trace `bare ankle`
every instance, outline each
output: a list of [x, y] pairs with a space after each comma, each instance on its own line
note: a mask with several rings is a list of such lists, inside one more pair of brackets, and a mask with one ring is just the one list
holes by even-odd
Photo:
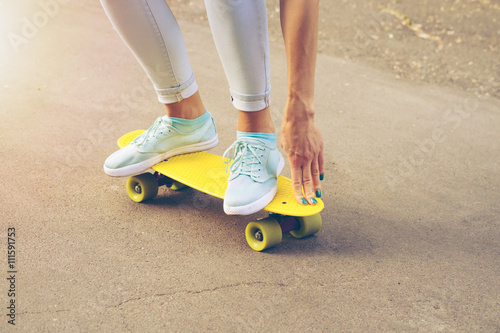
[[275, 132], [274, 124], [271, 117], [269, 108], [265, 108], [264, 110], [258, 111], [247, 112], [243, 111], [239, 111], [238, 127], [238, 131], [245, 132], [252, 132], [271, 133]]
[[165, 104], [166, 112], [169, 117], [173, 117], [187, 119], [193, 119], [197, 118], [205, 113], [205, 108], [198, 91], [196, 93], [189, 97], [184, 99], [178, 103]]

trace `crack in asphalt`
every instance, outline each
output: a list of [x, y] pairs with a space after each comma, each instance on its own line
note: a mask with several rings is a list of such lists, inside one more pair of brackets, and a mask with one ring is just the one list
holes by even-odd
[[17, 313], [17, 315], [34, 314], [40, 314], [51, 313], [64, 312], [68, 312], [73, 310], [67, 309], [62, 309], [60, 310], [55, 310], [49, 311], [51, 310], [46, 311], [28, 312], [21, 312]]
[[[260, 281], [252, 282], [229, 284], [230, 285], [217, 286], [213, 288], [209, 288], [198, 290], [183, 290], [171, 293], [158, 293], [148, 296], [140, 297], [136, 297], [130, 298], [121, 302], [116, 305], [112, 306], [107, 306], [104, 308], [117, 308], [129, 302], [138, 301], [149, 298], [156, 297], [171, 296], [184, 293], [185, 294], [199, 294], [208, 292], [212, 292], [224, 289], [233, 288], [242, 286], [265, 285], [283, 287], [287, 287], [288, 285], [284, 283], [272, 283]], [[35, 314], [42, 314], [63, 312], [67, 312], [74, 311], [71, 309], [62, 309], [60, 310], [47, 311], [27, 312], [19, 312], [18, 315]]]
[[171, 293], [159, 293], [148, 296], [140, 297], [136, 297], [125, 300], [113, 306], [109, 306], [106, 308], [116, 308], [121, 306], [129, 302], [142, 300], [143, 299], [155, 297], [171, 296], [179, 294], [199, 294], [208, 292], [212, 292], [224, 289], [233, 288], [241, 286], [251, 286], [260, 284], [265, 285], [270, 285], [282, 287], [286, 287], [289, 285], [282, 283], [272, 283], [260, 281], [255, 282], [239, 283], [220, 286], [198, 290], [183, 290]]

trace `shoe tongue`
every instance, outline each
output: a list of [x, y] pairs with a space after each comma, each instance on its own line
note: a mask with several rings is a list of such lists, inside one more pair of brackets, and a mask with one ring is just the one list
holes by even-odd
[[156, 119], [154, 124], [150, 128], [150, 129], [134, 140], [134, 143], [140, 145], [147, 141], [149, 137], [153, 136], [158, 132], [160, 128], [164, 128], [172, 124], [172, 120], [166, 116], [161, 116]]
[[172, 119], [171, 119], [167, 116], [161, 116], [163, 117], [159, 117], [157, 121], [157, 127], [155, 131], [156, 132], [160, 131], [169, 127], [172, 127]]
[[160, 116], [159, 120], [161, 124], [165, 124], [172, 125], [172, 119], [171, 119], [166, 115], [161, 117]]

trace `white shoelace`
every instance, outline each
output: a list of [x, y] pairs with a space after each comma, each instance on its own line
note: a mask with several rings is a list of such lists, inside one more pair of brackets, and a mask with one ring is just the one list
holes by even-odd
[[134, 140], [133, 143], [137, 145], [141, 145], [147, 142], [151, 139], [154, 138], [156, 139], [158, 133], [163, 135], [166, 129], [169, 133], [173, 127], [173, 126], [164, 120], [163, 117], [160, 117], [156, 119], [154, 124], [145, 132]]
[[[268, 148], [262, 140], [256, 139], [252, 139], [251, 143], [248, 141], [238, 140], [231, 145], [225, 152], [223, 156], [223, 160], [226, 165], [226, 173], [229, 166], [230, 172], [235, 175], [247, 175], [253, 178], [260, 178], [260, 176], [252, 173], [254, 172], [262, 171], [259, 167], [256, 171], [253, 166], [256, 165], [262, 165], [262, 161], [261, 159], [265, 155], [259, 152], [260, 149], [264, 151]], [[234, 162], [230, 164], [232, 160]]]

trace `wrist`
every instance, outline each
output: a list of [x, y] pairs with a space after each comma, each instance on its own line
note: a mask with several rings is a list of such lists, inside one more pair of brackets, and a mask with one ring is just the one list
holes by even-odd
[[284, 112], [284, 121], [295, 120], [305, 121], [314, 119], [315, 110], [314, 103], [314, 99], [294, 94], [288, 94], [286, 104]]

